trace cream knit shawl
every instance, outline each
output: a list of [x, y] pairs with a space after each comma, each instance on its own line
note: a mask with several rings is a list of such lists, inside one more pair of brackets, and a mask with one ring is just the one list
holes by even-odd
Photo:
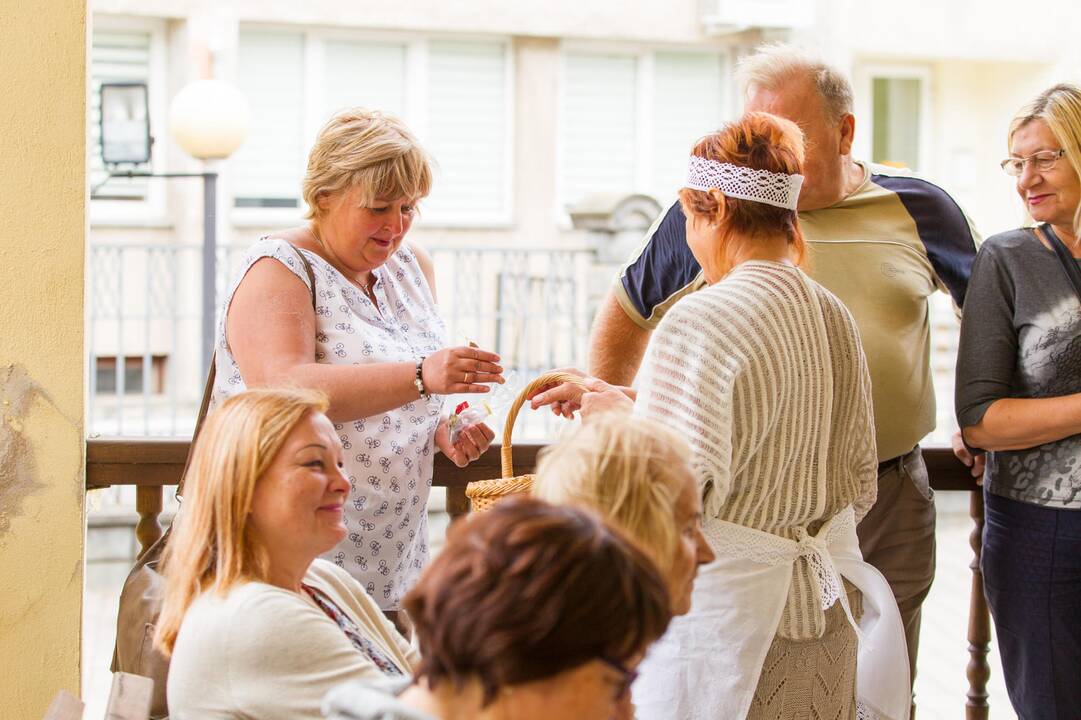
[[[636, 411], [680, 432], [689, 441], [702, 490], [706, 517], [714, 517], [795, 540], [798, 527], [814, 534], [824, 522], [851, 504], [859, 521], [876, 499], [877, 469], [869, 374], [855, 323], [847, 309], [835, 296], [790, 264], [755, 261], [740, 264], [720, 282], [680, 300], [662, 319], [649, 348]], [[817, 587], [805, 558], [793, 565], [793, 578], [778, 634], [795, 639], [819, 638], [824, 632], [824, 616]]]

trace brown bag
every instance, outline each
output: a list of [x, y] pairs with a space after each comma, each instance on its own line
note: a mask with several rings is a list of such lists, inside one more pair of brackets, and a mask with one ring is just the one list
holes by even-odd
[[[153, 645], [156, 623], [161, 611], [164, 593], [164, 579], [158, 569], [172, 526], [154, 544], [138, 557], [124, 584], [119, 601], [116, 640], [111, 668], [112, 672], [126, 672], [150, 678], [154, 681], [150, 718], [166, 718], [168, 714], [166, 688], [169, 660]], [[215, 379], [215, 357], [212, 357], [199, 412], [187, 458], [175, 495], [180, 499], [195, 443], [208, 410]], [[303, 254], [297, 251], [311, 286], [313, 311], [316, 307], [315, 280], [311, 264]]]
[[[112, 672], [125, 672], [150, 678], [154, 683], [150, 712], [150, 718], [167, 718], [166, 683], [169, 661], [153, 643], [157, 620], [161, 612], [164, 592], [164, 579], [158, 569], [172, 526], [154, 544], [138, 557], [124, 584], [119, 601], [116, 640], [111, 668]], [[209, 405], [215, 377], [215, 366], [212, 359], [196, 425], [183, 472], [176, 490], [176, 496], [180, 498], [195, 442], [198, 436]]]

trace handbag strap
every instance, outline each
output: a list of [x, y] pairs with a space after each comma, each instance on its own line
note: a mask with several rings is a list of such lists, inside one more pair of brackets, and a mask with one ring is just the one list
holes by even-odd
[[1035, 228], [1046, 240], [1058, 257], [1069, 280], [1081, 301], [1081, 270], [1071, 252], [1052, 230], [1045, 224]]
[[[181, 497], [184, 484], [192, 458], [195, 445], [203, 426], [212, 397], [216, 375], [216, 350], [211, 358], [207, 377], [195, 426], [182, 473], [175, 492], [175, 497], [179, 501]], [[300, 260], [309, 282], [313, 312], [316, 310], [316, 284], [314, 272], [310, 262], [304, 254], [295, 246], [290, 244]]]

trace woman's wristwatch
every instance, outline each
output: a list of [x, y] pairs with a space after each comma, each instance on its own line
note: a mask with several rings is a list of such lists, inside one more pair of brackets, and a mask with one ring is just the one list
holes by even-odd
[[423, 382], [422, 373], [422, 369], [423, 363], [426, 358], [422, 357], [416, 364], [415, 370], [414, 385], [418, 392], [421, 398], [426, 400], [430, 399], [430, 393], [427, 392]]

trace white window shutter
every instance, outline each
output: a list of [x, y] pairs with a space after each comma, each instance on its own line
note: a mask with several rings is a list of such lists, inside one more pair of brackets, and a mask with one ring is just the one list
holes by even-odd
[[695, 142], [702, 137], [718, 129], [723, 121], [723, 58], [716, 53], [656, 52], [654, 59], [654, 84], [651, 192], [661, 204], [672, 201], [686, 179], [687, 159]]
[[[151, 34], [145, 31], [131, 31], [97, 30], [93, 33], [91, 55], [91, 93], [89, 107], [89, 170], [91, 187], [96, 186], [106, 178], [107, 173], [101, 157], [100, 90], [101, 83], [132, 82], [150, 83], [150, 60]], [[113, 200], [144, 201], [148, 193], [148, 180], [144, 178], [114, 178], [96, 192], [97, 197]], [[148, 163], [140, 166], [123, 168], [141, 172], [148, 172], [152, 169]]]
[[325, 120], [344, 108], [359, 106], [403, 117], [406, 111], [405, 80], [406, 48], [403, 44], [387, 44], [340, 40], [328, 40], [325, 45], [325, 78], [323, 88], [323, 111], [320, 117]]
[[300, 207], [300, 186], [305, 168], [303, 115], [304, 39], [301, 33], [260, 31], [241, 29], [237, 73], [238, 85], [250, 104], [251, 124], [248, 138], [232, 158], [233, 183], [235, 202], [238, 207]]
[[636, 143], [636, 90], [637, 58], [633, 56], [568, 53], [565, 57], [565, 73], [561, 136], [560, 140], [561, 192], [563, 203], [570, 205], [582, 199], [585, 195], [598, 192], [631, 192], [635, 189]]
[[501, 43], [433, 42], [428, 47], [428, 97], [427, 130], [423, 141], [435, 160], [435, 180], [431, 195], [422, 205], [423, 215], [434, 220], [454, 222], [497, 221], [509, 216], [510, 182], [507, 153], [508, 126], [507, 66], [505, 45]]

